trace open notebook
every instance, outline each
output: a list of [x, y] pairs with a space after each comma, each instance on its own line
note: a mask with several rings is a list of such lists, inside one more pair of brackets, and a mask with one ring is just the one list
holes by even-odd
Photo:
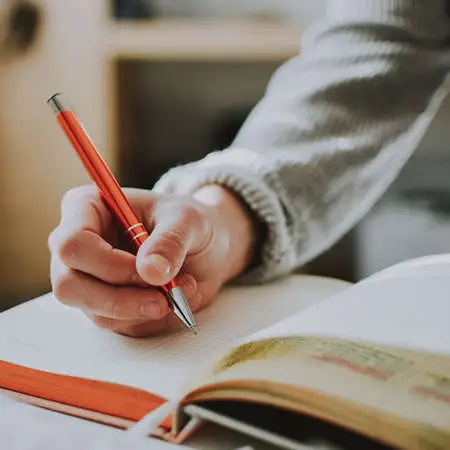
[[[215, 304], [197, 316], [201, 335], [196, 337], [183, 332], [145, 340], [128, 339], [95, 328], [78, 312], [58, 305], [51, 297], [45, 297], [0, 315], [0, 387], [10, 394], [39, 405], [124, 428], [134, 424], [146, 414], [171, 400], [176, 400], [172, 408], [152, 434], [170, 442], [188, 442], [200, 424], [214, 422], [288, 449], [302, 448], [305, 441], [322, 440], [344, 448], [450, 449], [450, 300], [450, 278], [443, 269], [423, 271], [407, 276], [400, 271], [374, 277], [350, 287], [321, 279], [322, 291], [308, 288], [308, 283], [318, 283], [315, 277], [291, 277], [266, 286], [228, 289]], [[336, 292], [317, 304], [317, 300], [327, 295]]]

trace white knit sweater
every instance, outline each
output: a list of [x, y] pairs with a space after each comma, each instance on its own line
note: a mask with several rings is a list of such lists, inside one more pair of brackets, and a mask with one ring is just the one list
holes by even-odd
[[450, 67], [448, 54], [449, 46], [450, 22], [446, 0], [331, 0], [325, 18], [311, 29], [304, 39], [300, 54], [283, 65], [273, 77], [263, 98], [251, 114], [230, 148], [213, 152], [200, 161], [174, 168], [162, 177], [154, 187], [155, 191], [186, 194], [209, 182], [222, 184], [238, 194], [267, 226], [269, 232], [261, 250], [260, 263], [243, 276], [240, 280], [254, 282], [265, 281], [297, 268], [329, 248], [362, 218], [387, 189], [419, 144], [447, 91], [445, 80]]

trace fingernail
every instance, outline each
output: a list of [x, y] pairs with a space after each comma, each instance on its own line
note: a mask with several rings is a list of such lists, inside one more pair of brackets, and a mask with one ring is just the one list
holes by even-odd
[[145, 263], [152, 266], [160, 273], [165, 277], [166, 277], [170, 274], [171, 270], [171, 266], [168, 260], [162, 256], [158, 254], [151, 254], [146, 258]]
[[148, 317], [152, 318], [157, 319], [161, 318], [162, 314], [161, 307], [158, 302], [151, 301], [147, 303], [146, 303], [141, 306], [141, 311], [142, 315]]

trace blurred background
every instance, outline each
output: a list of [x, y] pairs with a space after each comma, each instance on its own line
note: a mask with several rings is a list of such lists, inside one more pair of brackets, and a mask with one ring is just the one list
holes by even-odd
[[[47, 236], [59, 221], [59, 205], [64, 192], [89, 180], [46, 104], [46, 99], [55, 92], [64, 92], [123, 185], [148, 188], [170, 167], [200, 158], [212, 150], [226, 147], [263, 93], [272, 74], [282, 63], [300, 51], [303, 32], [324, 14], [326, 0], [45, 0], [0, 0], [0, 267], [0, 309], [5, 309], [50, 290]], [[450, 106], [446, 102], [420, 148], [389, 191], [364, 220], [330, 250], [305, 268], [308, 272], [355, 281], [393, 263], [407, 258], [450, 250], [450, 200], [449, 153], [447, 149]]]

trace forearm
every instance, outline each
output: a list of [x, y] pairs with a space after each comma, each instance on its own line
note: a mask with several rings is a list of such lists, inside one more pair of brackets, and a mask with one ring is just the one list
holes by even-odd
[[434, 96], [442, 84], [446, 74], [443, 59], [449, 22], [445, 14], [446, 1], [442, 0], [419, 1], [337, 0], [330, 8], [327, 19], [309, 35], [301, 54], [280, 68], [273, 78], [263, 99], [250, 115], [231, 148], [210, 155], [202, 161], [172, 170], [157, 185], [155, 189], [172, 192], [194, 191], [204, 183], [216, 183], [225, 186], [238, 194], [246, 203], [256, 218], [265, 224], [268, 231], [261, 252], [261, 265], [248, 275], [254, 280], [270, 278], [290, 270], [311, 259], [331, 245], [360, 219], [383, 193], [415, 150], [434, 115], [439, 98]]

